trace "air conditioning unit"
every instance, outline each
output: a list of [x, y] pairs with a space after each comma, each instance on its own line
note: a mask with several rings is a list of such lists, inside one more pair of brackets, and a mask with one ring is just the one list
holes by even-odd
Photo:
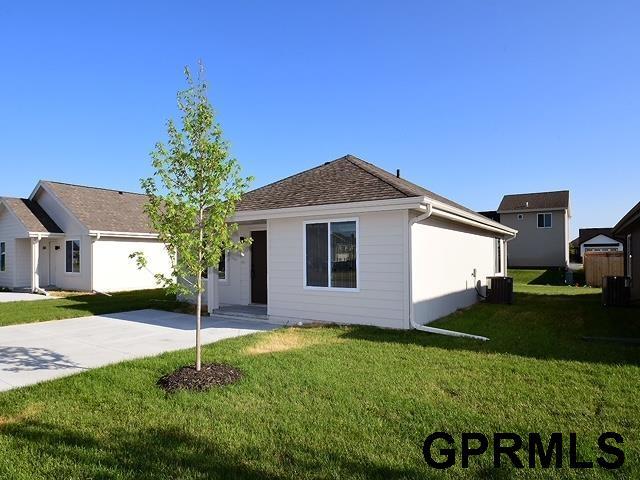
[[488, 303], [501, 304], [512, 304], [514, 300], [513, 283], [513, 277], [495, 276], [487, 277], [487, 291], [486, 300]]
[[623, 276], [603, 276], [602, 301], [602, 306], [625, 306], [629, 304], [630, 296], [630, 278]]

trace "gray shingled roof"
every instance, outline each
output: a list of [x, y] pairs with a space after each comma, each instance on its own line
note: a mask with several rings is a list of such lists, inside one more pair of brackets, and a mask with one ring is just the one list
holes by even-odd
[[237, 207], [237, 211], [276, 209], [319, 205], [426, 196], [451, 206], [476, 214], [474, 211], [386, 171], [351, 154], [302, 172], [246, 193]]
[[577, 245], [580, 245], [600, 235], [604, 235], [618, 241], [623, 242], [624, 239], [616, 236], [612, 233], [613, 228], [586, 228], [582, 229], [579, 229], [579, 234], [578, 241]]
[[569, 209], [569, 190], [562, 190], [564, 191], [543, 192], [519, 194], [505, 195], [502, 200], [497, 210], [498, 212], [507, 211], [520, 210], [524, 211], [528, 210], [547, 209]]
[[626, 234], [630, 226], [640, 221], [640, 201], [626, 214], [623, 217], [613, 228], [612, 230], [614, 233], [619, 235]]
[[155, 233], [143, 208], [147, 200], [147, 195], [100, 188], [75, 185], [49, 181], [41, 182], [52, 190], [69, 211], [89, 230], [135, 233]]
[[5, 197], [0, 197], [16, 216], [24, 226], [28, 232], [41, 233], [62, 233], [62, 231], [58, 226], [38, 204], [28, 199]]

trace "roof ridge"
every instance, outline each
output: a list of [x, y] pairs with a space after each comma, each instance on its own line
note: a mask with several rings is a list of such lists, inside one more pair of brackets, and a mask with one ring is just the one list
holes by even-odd
[[514, 196], [531, 195], [538, 194], [557, 193], [561, 193], [565, 192], [570, 193], [570, 190], [566, 189], [562, 189], [564, 190], [541, 191], [537, 192], [515, 193], [509, 194], [505, 194], [504, 196]]
[[124, 190], [101, 187], [86, 185], [77, 184], [66, 182], [55, 181], [49, 180], [41, 180], [42, 183], [46, 183], [62, 185], [83, 188], [100, 190], [125, 194], [137, 195], [144, 196], [148, 196], [144, 193], [128, 191]]
[[407, 196], [416, 196], [407, 189], [402, 189], [390, 182], [378, 173], [378, 169], [389, 175], [394, 175], [360, 158], [350, 154], [349, 154], [342, 158], [344, 158], [351, 163], [361, 169], [374, 176], [388, 185]]
[[340, 160], [347, 159], [348, 154], [330, 161], [325, 162], [321, 164], [306, 170], [295, 173], [281, 179], [277, 180], [256, 188], [245, 193], [255, 192], [278, 183], [284, 182], [300, 175], [308, 173], [323, 167], [330, 164], [334, 163]]

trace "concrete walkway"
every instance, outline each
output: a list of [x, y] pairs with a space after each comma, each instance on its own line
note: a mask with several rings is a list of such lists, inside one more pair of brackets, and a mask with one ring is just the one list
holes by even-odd
[[0, 303], [8, 302], [21, 301], [44, 300], [53, 298], [53, 297], [42, 295], [29, 293], [11, 292], [0, 292]]
[[[33, 384], [121, 361], [160, 354], [164, 352], [195, 347], [195, 318], [189, 315], [153, 310], [137, 311], [28, 324], [0, 327], [0, 391]], [[220, 340], [278, 328], [277, 325], [251, 320], [237, 320], [212, 317], [203, 317], [202, 343], [212, 343]]]

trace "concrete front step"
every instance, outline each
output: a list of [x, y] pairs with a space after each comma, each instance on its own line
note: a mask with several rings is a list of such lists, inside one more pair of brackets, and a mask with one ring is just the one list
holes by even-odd
[[211, 315], [213, 317], [219, 317], [239, 319], [248, 319], [264, 321], [269, 321], [269, 315], [264, 315], [247, 313], [237, 312], [226, 312], [219, 310], [215, 310]]

